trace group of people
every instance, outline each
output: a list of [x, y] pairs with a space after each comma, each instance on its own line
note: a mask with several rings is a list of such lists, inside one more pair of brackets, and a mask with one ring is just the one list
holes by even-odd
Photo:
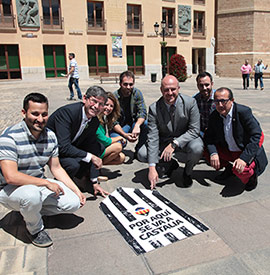
[[[260, 89], [262, 90], [264, 89], [263, 76], [263, 70], [266, 70], [268, 67], [268, 65], [264, 66], [266, 65], [263, 64], [261, 59], [260, 58], [256, 64], [255, 64], [253, 68], [254, 72], [254, 81], [255, 89], [259, 88], [258, 87], [258, 81], [260, 81]], [[245, 62], [241, 67], [242, 76], [243, 82], [243, 89], [248, 89], [249, 87], [249, 81], [250, 75], [252, 72], [252, 68], [247, 59]]]
[[[232, 91], [224, 87], [214, 90], [212, 76], [207, 72], [200, 73], [196, 79], [199, 92], [193, 98], [180, 93], [179, 81], [172, 75], [165, 76], [161, 82], [161, 97], [149, 107], [148, 117], [143, 93], [135, 87], [135, 77], [132, 72], [126, 71], [120, 74], [119, 89], [113, 93], [107, 93], [101, 86], [91, 86], [82, 97], [82, 101], [62, 106], [49, 116], [48, 111], [48, 99], [40, 93], [31, 93], [25, 97], [22, 111], [23, 121], [6, 129], [0, 137], [0, 203], [10, 209], [20, 212], [24, 218], [31, 242], [38, 247], [48, 247], [53, 243], [44, 228], [42, 216], [74, 212], [85, 204], [86, 199], [82, 191], [88, 191], [92, 187], [94, 195], [107, 196], [108, 192], [102, 188], [100, 170], [103, 165], [124, 163], [125, 156], [122, 150], [128, 142], [136, 143], [134, 158], [149, 165], [148, 178], [152, 190], [155, 188], [159, 178], [170, 177], [179, 166], [177, 159], [185, 162], [182, 180], [183, 187], [192, 186], [192, 172], [202, 155], [215, 170], [225, 167], [224, 171], [215, 178], [219, 180], [225, 180], [232, 176], [237, 176], [243, 183], [247, 192], [257, 187], [257, 178], [264, 170], [267, 164], [266, 154], [262, 145], [264, 137], [260, 126], [249, 107], [235, 103]], [[87, 183], [85, 190], [80, 190], [74, 181], [75, 178], [82, 179]], [[47, 179], [44, 174], [44, 168], [47, 163], [54, 179]]]

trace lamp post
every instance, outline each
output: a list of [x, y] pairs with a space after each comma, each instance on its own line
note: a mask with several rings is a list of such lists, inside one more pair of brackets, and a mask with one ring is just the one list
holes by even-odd
[[162, 78], [164, 78], [166, 74], [166, 48], [167, 42], [165, 41], [165, 37], [171, 35], [173, 31], [173, 26], [171, 25], [168, 26], [168, 32], [166, 29], [166, 22], [167, 21], [163, 20], [161, 22], [161, 32], [159, 32], [159, 24], [156, 22], [154, 25], [154, 29], [156, 34], [162, 36], [162, 41], [160, 42], [162, 51]]

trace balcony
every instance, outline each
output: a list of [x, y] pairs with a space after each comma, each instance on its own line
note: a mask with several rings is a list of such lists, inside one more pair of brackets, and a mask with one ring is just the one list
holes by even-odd
[[64, 18], [62, 17], [46, 17], [41, 17], [41, 24], [42, 32], [45, 33], [64, 33]]
[[102, 20], [86, 19], [87, 30], [87, 34], [104, 34], [105, 36], [107, 29], [106, 31], [107, 24], [106, 20]]
[[14, 15], [11, 15], [7, 16], [0, 16], [0, 32], [16, 32], [16, 19], [15, 21], [16, 17]]
[[144, 32], [143, 25], [145, 24], [142, 22], [134, 24], [132, 24], [126, 21], [126, 34], [130, 36], [143, 36]]

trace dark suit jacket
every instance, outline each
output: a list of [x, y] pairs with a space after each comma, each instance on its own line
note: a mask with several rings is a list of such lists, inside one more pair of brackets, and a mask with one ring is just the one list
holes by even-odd
[[195, 99], [185, 95], [179, 93], [176, 105], [174, 120], [175, 129], [173, 130], [169, 112], [167, 107], [162, 96], [157, 102], [150, 105], [149, 109], [148, 120], [148, 163], [157, 163], [159, 159], [158, 155], [159, 153], [159, 149], [162, 150], [174, 139], [178, 142], [180, 148], [185, 147], [190, 141], [199, 137], [200, 125], [200, 116], [198, 108]]
[[[233, 136], [238, 147], [240, 148], [242, 152], [240, 156], [240, 159], [244, 160], [247, 164], [251, 164], [254, 159], [256, 164], [256, 170], [258, 176], [265, 170], [268, 162], [264, 149], [262, 145], [264, 138], [262, 130], [259, 123], [253, 115], [251, 110], [249, 107], [235, 103], [234, 102], [232, 122], [233, 126]], [[217, 152], [216, 145], [223, 147], [228, 147], [224, 137], [223, 120], [217, 110], [216, 110], [210, 115], [208, 128], [205, 133], [204, 140], [210, 155]]]
[[99, 125], [99, 121], [97, 117], [92, 118], [90, 122], [76, 141], [72, 143], [73, 138], [75, 137], [80, 127], [82, 118], [82, 109], [83, 103], [79, 102], [79, 103], [70, 104], [63, 106], [58, 109], [50, 116], [48, 120], [47, 127], [53, 131], [54, 131], [57, 137], [59, 145], [59, 157], [62, 158], [70, 157], [71, 158], [79, 158], [83, 159], [87, 154], [87, 152], [93, 153], [94, 155], [99, 156], [101, 152], [101, 147], [96, 138], [96, 131]]

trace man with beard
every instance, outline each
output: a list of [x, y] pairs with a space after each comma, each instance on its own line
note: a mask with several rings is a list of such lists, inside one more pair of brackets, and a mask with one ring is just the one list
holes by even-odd
[[[54, 215], [62, 213], [71, 213], [75, 211], [85, 204], [85, 197], [61, 166], [58, 157], [58, 148], [56, 136], [51, 130], [45, 128], [48, 118], [48, 100], [44, 95], [37, 93], [31, 93], [26, 96], [24, 100], [22, 112], [24, 120], [17, 124], [6, 129], [0, 137], [0, 202], [7, 208], [20, 212], [26, 224], [26, 227], [29, 233], [28, 236], [33, 244], [39, 247], [47, 247], [52, 245], [52, 241], [44, 229], [42, 215]], [[44, 174], [44, 170], [45, 165], [49, 166], [51, 172], [55, 179], [47, 179]]]

